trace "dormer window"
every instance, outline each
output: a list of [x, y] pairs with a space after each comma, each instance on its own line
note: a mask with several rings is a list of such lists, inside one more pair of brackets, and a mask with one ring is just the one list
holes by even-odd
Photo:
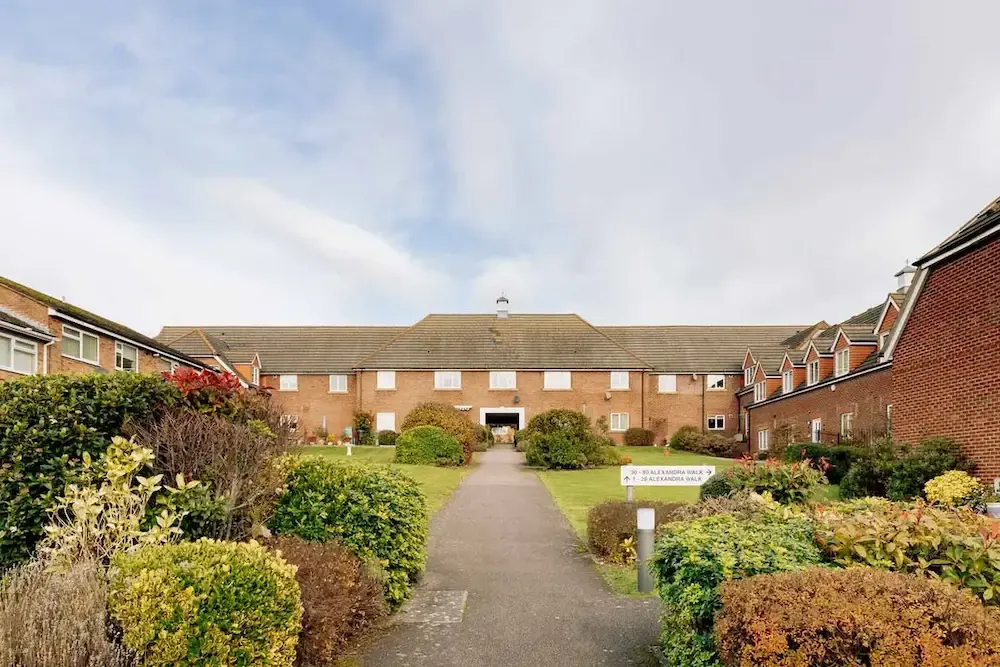
[[819, 381], [819, 360], [817, 359], [808, 363], [807, 368], [807, 384], [810, 386], [817, 384]]
[[744, 369], [744, 386], [749, 387], [753, 382], [754, 369], [752, 366]]
[[764, 401], [766, 398], [766, 381], [762, 381], [754, 385], [754, 402], [756, 403]]
[[835, 356], [835, 376], [840, 377], [850, 372], [850, 348], [845, 348], [838, 351]]
[[793, 375], [794, 371], [790, 369], [782, 373], [782, 394], [788, 394], [794, 390], [794, 382]]

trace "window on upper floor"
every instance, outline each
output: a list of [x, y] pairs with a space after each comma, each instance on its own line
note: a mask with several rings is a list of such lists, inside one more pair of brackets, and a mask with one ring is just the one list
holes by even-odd
[[279, 376], [279, 391], [297, 391], [297, 375], [287, 374]]
[[544, 376], [543, 385], [544, 389], [550, 389], [566, 390], [571, 389], [571, 371], [545, 371]]
[[89, 333], [73, 327], [63, 326], [62, 353], [66, 356], [95, 364], [99, 363], [99, 337]]
[[260, 384], [260, 369], [256, 366], [252, 368], [252, 384], [259, 386]]
[[345, 374], [331, 374], [329, 377], [329, 393], [346, 393], [348, 390], [347, 386], [348, 384], [348, 376]]
[[821, 419], [814, 419], [810, 421], [810, 438], [812, 443], [820, 443], [822, 440], [822, 423]]
[[782, 393], [785, 394], [791, 393], [794, 389], [794, 370], [789, 370], [782, 373]]
[[845, 348], [838, 351], [835, 356], [835, 376], [839, 377], [845, 375], [850, 372], [850, 348]]
[[767, 397], [766, 388], [766, 381], [762, 381], [754, 385], [754, 401], [755, 403], [764, 401]]
[[707, 426], [708, 430], [725, 430], [725, 415], [712, 415], [707, 417]]
[[133, 346], [117, 341], [115, 343], [115, 369], [130, 372], [136, 372], [138, 369], [138, 350]]
[[769, 430], [765, 429], [758, 431], [757, 447], [758, 451], [769, 451]]
[[628, 413], [611, 413], [609, 423], [610, 430], [616, 432], [626, 431], [629, 427], [629, 417]]
[[612, 371], [610, 374], [610, 388], [614, 390], [623, 390], [629, 388], [629, 372], [625, 371]]
[[720, 391], [725, 389], [725, 376], [720, 374], [710, 374], [706, 376], [706, 386], [709, 391]]
[[853, 435], [853, 421], [854, 415], [852, 411], [848, 413], [844, 413], [840, 415], [840, 434], [843, 439], [850, 439]]
[[753, 382], [754, 371], [754, 367], [752, 366], [744, 369], [744, 387], [749, 387]]
[[394, 370], [379, 370], [376, 374], [376, 389], [383, 390], [391, 390], [396, 388], [396, 379]]
[[434, 376], [434, 385], [435, 389], [461, 389], [461, 371], [435, 371]]
[[516, 371], [490, 371], [490, 389], [516, 389]]
[[817, 384], [819, 381], [819, 360], [817, 359], [807, 364], [807, 385], [811, 386]]
[[666, 374], [662, 375], [659, 375], [657, 380], [659, 393], [675, 393], [677, 390], [677, 376], [674, 374]]
[[37, 366], [37, 343], [26, 341], [6, 335], [0, 335], [0, 369], [12, 371], [24, 374], [35, 374]]
[[891, 331], [887, 331], [880, 334], [878, 340], [878, 347], [879, 351], [883, 351], [887, 343], [890, 332]]

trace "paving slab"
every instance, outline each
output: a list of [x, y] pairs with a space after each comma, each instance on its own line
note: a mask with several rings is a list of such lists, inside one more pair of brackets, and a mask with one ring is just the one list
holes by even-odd
[[523, 455], [510, 449], [493, 449], [481, 455], [478, 467], [464, 479], [451, 501], [432, 521], [427, 570], [410, 606], [394, 618], [394, 627], [362, 657], [363, 667], [620, 667], [624, 666], [651, 667], [658, 664], [649, 648], [657, 641], [659, 608], [657, 600], [617, 597], [606, 588], [590, 557], [579, 549], [579, 541], [535, 474], [523, 467]]

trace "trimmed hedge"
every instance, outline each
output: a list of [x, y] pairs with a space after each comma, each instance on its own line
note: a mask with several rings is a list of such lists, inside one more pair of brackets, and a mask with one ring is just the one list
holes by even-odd
[[589, 418], [582, 413], [566, 409], [553, 409], [534, 416], [524, 431], [518, 434], [519, 445], [525, 452], [528, 465], [552, 469], [574, 469], [598, 466], [619, 465], [621, 460], [611, 439], [594, 433]]
[[635, 541], [637, 534], [636, 520], [638, 507], [654, 508], [657, 527], [674, 520], [677, 510], [686, 506], [682, 503], [644, 501], [640, 503], [610, 500], [594, 506], [588, 511], [587, 524], [588, 544], [594, 553], [610, 562], [620, 564], [629, 564], [635, 561]]
[[623, 442], [625, 446], [653, 446], [655, 442], [655, 433], [651, 430], [637, 427], [633, 427], [625, 430]]
[[744, 445], [718, 433], [707, 433], [694, 426], [683, 426], [674, 433], [669, 442], [671, 448], [681, 451], [687, 451], [700, 454], [719, 457], [738, 458], [746, 454]]
[[121, 625], [125, 647], [137, 652], [143, 665], [199, 666], [204, 665], [270, 665], [292, 667], [301, 624], [300, 588], [295, 578], [295, 568], [257, 543], [238, 543], [203, 541], [178, 544], [147, 546], [132, 554], [120, 553], [112, 560], [112, 575], [108, 604], [110, 614]]
[[84, 453], [96, 458], [105, 451], [114, 436], [120, 435], [127, 420], [145, 421], [181, 399], [178, 390], [157, 376], [128, 373], [32, 376], [0, 383], [0, 570], [28, 559], [43, 536], [43, 526], [48, 522], [48, 510], [76, 475]]
[[990, 666], [1000, 664], [1000, 616], [989, 612], [971, 596], [941, 582], [866, 568], [835, 570], [819, 568], [723, 583], [721, 593], [722, 607], [715, 619], [715, 636], [722, 663], [730, 667], [796, 665], [867, 665], [873, 667], [917, 667], [932, 665]]
[[333, 664], [348, 642], [360, 635], [388, 611], [383, 594], [383, 584], [374, 568], [366, 566], [347, 548], [334, 542], [324, 544], [307, 542], [299, 538], [286, 536], [270, 540], [267, 546], [277, 551], [288, 562], [296, 567], [295, 578], [299, 584], [303, 609], [302, 628], [297, 651], [299, 665], [322, 665]]
[[383, 430], [378, 432], [377, 436], [378, 440], [377, 444], [381, 446], [396, 446], [398, 439], [398, 435], [395, 431], [389, 430]]
[[398, 463], [430, 465], [453, 466], [463, 465], [463, 451], [461, 446], [455, 438], [444, 430], [435, 426], [419, 426], [404, 431], [397, 441], [394, 460]]
[[798, 570], [821, 562], [821, 555], [813, 540], [811, 523], [802, 519], [784, 519], [765, 511], [752, 521], [732, 514], [721, 514], [691, 521], [668, 524], [661, 529], [656, 544], [651, 566], [664, 607], [661, 646], [669, 663], [691, 667], [707, 667], [718, 663], [712, 633], [714, 615], [720, 606], [719, 587], [725, 581], [742, 579], [757, 575]]
[[409, 596], [411, 585], [422, 571], [425, 563], [428, 514], [426, 500], [417, 482], [398, 470], [385, 466], [357, 464], [314, 457], [298, 457], [288, 462], [290, 470], [286, 488], [268, 525], [276, 535], [292, 535], [314, 542], [341, 541], [361, 559], [379, 561], [386, 571], [386, 597], [392, 607], [398, 606]]

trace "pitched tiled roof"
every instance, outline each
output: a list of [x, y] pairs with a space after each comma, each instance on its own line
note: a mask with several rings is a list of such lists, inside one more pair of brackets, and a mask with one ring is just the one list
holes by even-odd
[[873, 327], [866, 324], [846, 324], [839, 327], [838, 328], [843, 330], [851, 342], [857, 343], [872, 342], [877, 342], [878, 336], [872, 331]]
[[789, 350], [789, 348], [782, 346], [759, 346], [749, 348], [755, 360], [762, 366], [765, 373], [769, 375], [779, 374], [786, 353], [790, 353], [791, 357], [795, 359], [796, 354], [801, 360], [802, 352], [797, 350]]
[[828, 328], [829, 326], [825, 321], [821, 321], [809, 327], [805, 328], [780, 342], [780, 347], [795, 349], [801, 349], [805, 347], [807, 343], [815, 334]]
[[18, 330], [28, 334], [37, 334], [45, 340], [51, 339], [52, 335], [48, 328], [41, 324], [23, 318], [9, 311], [0, 306], [0, 325], [7, 324], [10, 328]]
[[907, 293], [905, 292], [896, 291], [889, 294], [889, 298], [891, 298], [895, 305], [901, 308], [905, 301]]
[[642, 369], [649, 367], [646, 363], [576, 314], [512, 314], [506, 319], [498, 319], [495, 314], [431, 314], [407, 329], [388, 344], [361, 361], [362, 368], [409, 369]]
[[206, 341], [229, 360], [236, 363], [251, 363], [254, 354], [259, 354], [263, 374], [298, 373], [347, 373], [356, 368], [359, 361], [404, 331], [405, 327], [353, 326], [321, 326], [307, 327], [285, 326], [219, 326], [199, 327], [206, 338], [191, 335], [197, 332], [194, 327], [168, 327], [163, 328], [158, 336], [159, 340], [168, 341], [193, 355], [208, 348]]
[[781, 342], [809, 327], [800, 325], [790, 326], [603, 326], [598, 328], [651, 366], [654, 371], [685, 373], [725, 372], [740, 373], [747, 348], [778, 346]]
[[992, 202], [958, 230], [918, 260], [914, 264], [919, 267], [931, 260], [973, 239], [980, 234], [996, 224], [1000, 230], [1000, 197]]
[[18, 283], [12, 280], [0, 276], [0, 284], [5, 286], [68, 316], [85, 323], [108, 331], [115, 335], [159, 352], [167, 354], [194, 366], [201, 367], [201, 363], [189, 357], [161, 341], [156, 340], [115, 322], [99, 316], [93, 313]]

